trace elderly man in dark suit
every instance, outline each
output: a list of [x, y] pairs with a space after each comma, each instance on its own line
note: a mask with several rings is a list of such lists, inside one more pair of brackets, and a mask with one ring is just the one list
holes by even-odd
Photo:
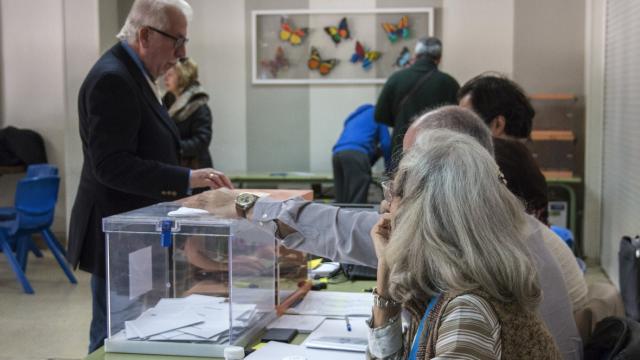
[[136, 0], [118, 37], [121, 41], [105, 53], [90, 71], [81, 87], [78, 100], [81, 135], [84, 159], [79, 187], [71, 215], [68, 258], [71, 263], [92, 274], [93, 316], [90, 335], [90, 353], [102, 345], [107, 333], [105, 263], [105, 239], [102, 230], [102, 218], [153, 204], [161, 201], [174, 200], [189, 194], [191, 188], [206, 187], [232, 187], [229, 179], [222, 173], [211, 168], [192, 170], [178, 166], [181, 152], [178, 131], [161, 102], [156, 80], [186, 54], [187, 26], [192, 13], [190, 6], [183, 0]]

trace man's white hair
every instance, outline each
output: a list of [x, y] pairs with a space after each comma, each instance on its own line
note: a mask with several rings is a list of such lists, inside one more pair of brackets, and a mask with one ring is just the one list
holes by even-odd
[[137, 39], [138, 33], [141, 28], [147, 26], [151, 26], [161, 30], [166, 29], [168, 22], [167, 12], [168, 8], [173, 8], [179, 11], [184, 15], [188, 22], [191, 20], [193, 13], [191, 6], [184, 0], [136, 0], [132, 6], [124, 25], [116, 37], [133, 45]]

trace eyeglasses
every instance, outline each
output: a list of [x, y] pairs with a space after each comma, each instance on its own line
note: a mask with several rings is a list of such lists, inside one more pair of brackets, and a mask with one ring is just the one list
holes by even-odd
[[177, 49], [185, 45], [189, 40], [188, 38], [184, 37], [177, 37], [151, 26], [146, 26], [150, 29], [164, 36], [173, 40], [174, 40], [174, 49]]
[[393, 198], [393, 180], [385, 180], [381, 182], [380, 183], [381, 188], [382, 187], [384, 199], [386, 201], [390, 204]]

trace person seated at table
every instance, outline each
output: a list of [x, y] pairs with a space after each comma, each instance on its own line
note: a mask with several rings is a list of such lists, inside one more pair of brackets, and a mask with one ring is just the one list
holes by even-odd
[[543, 224], [548, 225], [548, 193], [546, 180], [531, 152], [525, 145], [518, 141], [504, 138], [493, 137], [495, 158], [507, 181], [508, 188], [519, 198], [524, 201], [526, 212], [537, 218]]
[[[530, 151], [525, 145], [517, 141], [499, 138], [493, 138], [494, 144], [495, 159], [505, 177], [508, 189], [523, 202], [528, 213], [536, 217], [539, 221], [548, 225], [547, 216], [547, 188], [546, 181]], [[558, 235], [546, 226], [542, 231], [545, 244], [560, 267], [571, 303], [574, 316], [586, 306], [588, 289], [582, 272], [572, 251]]]
[[[273, 200], [267, 197], [259, 199], [246, 211], [244, 216], [264, 229], [275, 233], [284, 246], [342, 262], [377, 267], [378, 263], [370, 231], [379, 219], [379, 215], [374, 212], [353, 211], [332, 206], [294, 199], [283, 201]], [[539, 310], [542, 318], [554, 337], [565, 359], [580, 359], [582, 344], [573, 316], [572, 307], [561, 270], [556, 260], [545, 245], [547, 227], [531, 216], [526, 215], [527, 222], [526, 245], [531, 253], [535, 255], [535, 263], [544, 295]], [[471, 136], [489, 152], [493, 154], [493, 144], [489, 128], [473, 111], [454, 106], [448, 106], [427, 112], [414, 121], [405, 136], [403, 147], [408, 150], [412, 147], [417, 136], [431, 129], [447, 129]], [[205, 209], [214, 214], [228, 217], [236, 215], [236, 192], [223, 190], [205, 192], [201, 198], [191, 200], [187, 206]]]
[[[392, 184], [392, 198], [388, 213], [382, 215], [371, 232], [378, 258], [378, 274], [369, 338], [368, 357], [378, 359], [430, 359], [434, 358], [497, 359], [501, 358], [520, 359], [560, 359], [561, 355], [552, 337], [536, 312], [542, 296], [536, 268], [524, 242], [527, 224], [523, 206], [504, 184], [500, 170], [489, 152], [469, 136], [446, 130], [428, 130], [419, 136], [411, 150], [404, 155]], [[403, 307], [410, 314], [409, 330], [403, 335], [400, 314]]]

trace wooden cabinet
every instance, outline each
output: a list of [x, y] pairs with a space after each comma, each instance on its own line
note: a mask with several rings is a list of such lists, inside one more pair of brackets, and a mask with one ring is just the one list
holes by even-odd
[[548, 178], [582, 178], [584, 166], [584, 106], [580, 98], [576, 94], [562, 93], [538, 93], [530, 95], [531, 102], [536, 112], [533, 122], [533, 130], [528, 144], [543, 171]]

